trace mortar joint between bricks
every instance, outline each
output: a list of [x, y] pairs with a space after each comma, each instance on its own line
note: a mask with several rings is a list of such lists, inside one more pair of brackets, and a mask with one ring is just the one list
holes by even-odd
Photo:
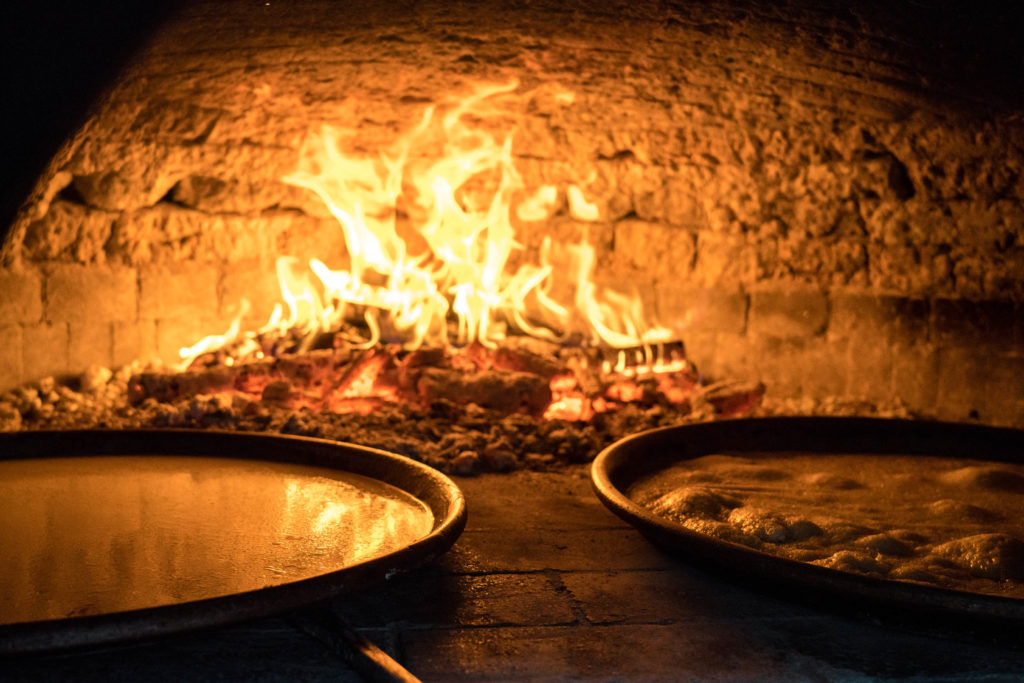
[[591, 626], [593, 624], [586, 614], [578, 599], [566, 585], [562, 579], [562, 572], [552, 569], [548, 569], [541, 572], [545, 577], [556, 593], [561, 594], [567, 597], [570, 610], [573, 616], [575, 624]]

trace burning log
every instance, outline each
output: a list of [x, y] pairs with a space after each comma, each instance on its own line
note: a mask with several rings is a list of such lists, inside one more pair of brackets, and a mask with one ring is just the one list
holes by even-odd
[[[684, 414], [690, 411], [690, 397], [700, 386], [697, 370], [685, 359], [681, 342], [652, 348], [608, 349], [593, 347], [566, 347], [531, 339], [490, 350], [478, 342], [463, 348], [422, 347], [408, 352], [395, 345], [377, 345], [368, 349], [338, 343], [335, 336], [330, 348], [273, 358], [235, 359], [229, 364], [195, 364], [186, 372], [145, 372], [132, 376], [127, 393], [132, 406], [149, 399], [165, 403], [192, 396], [231, 392], [286, 408], [304, 407], [338, 413], [371, 413], [385, 403], [405, 403], [423, 408], [445, 402], [457, 405], [472, 404], [507, 415], [518, 413], [550, 419], [587, 421], [595, 415], [631, 404], [640, 406], [671, 405]], [[732, 392], [720, 387], [701, 398], [715, 413], [735, 414], [751, 409], [761, 397], [754, 391]]]
[[320, 350], [273, 359], [268, 358], [231, 365], [215, 365], [183, 372], [144, 372], [133, 376], [129, 383], [129, 402], [136, 405], [149, 398], [164, 403], [191, 396], [233, 391], [281, 405], [305, 404], [330, 408], [340, 412], [365, 399], [411, 401], [425, 406], [440, 400], [475, 404], [505, 413], [523, 412], [540, 416], [551, 401], [550, 378], [566, 368], [559, 362], [525, 350], [503, 349], [492, 353], [481, 347], [466, 354], [455, 364], [448, 350], [437, 348], [420, 349], [398, 357], [399, 349], [378, 346], [368, 350], [352, 349]]
[[[299, 355], [262, 359], [234, 365], [212, 365], [201, 369], [182, 372], [164, 371], [147, 371], [132, 375], [128, 385], [129, 404], [136, 405], [149, 398], [166, 403], [178, 398], [229, 391], [237, 391], [254, 397], [259, 396], [272, 384], [286, 382], [306, 388], [317, 388], [334, 382], [342, 369], [352, 362], [354, 352], [342, 349], [313, 351]], [[271, 400], [282, 400], [282, 383], [271, 390]]]
[[214, 393], [234, 388], [234, 381], [237, 371], [232, 367], [222, 366], [194, 373], [172, 374], [160, 372], [144, 372], [132, 377], [129, 386], [129, 401], [133, 406], [148, 398], [152, 398], [160, 402], [169, 402], [181, 397], [191, 396], [203, 393]]
[[538, 416], [544, 413], [551, 401], [552, 395], [548, 380], [535, 374], [519, 372], [484, 371], [469, 373], [457, 369], [435, 368], [426, 368], [421, 375], [417, 388], [418, 395], [423, 403], [429, 404], [439, 399], [462, 403], [473, 403], [482, 407], [505, 413], [523, 412]]
[[[408, 352], [397, 345], [351, 346], [334, 336], [329, 348], [269, 359], [233, 358], [231, 364], [211, 365], [192, 364], [192, 369], [181, 373], [147, 372], [131, 377], [128, 394], [132, 406], [149, 399], [164, 403], [193, 396], [232, 392], [252, 401], [287, 409], [303, 408], [337, 414], [354, 413], [368, 415], [388, 404], [404, 404], [416, 409], [431, 409], [437, 405], [474, 406], [503, 415], [523, 414], [534, 418], [585, 422], [597, 415], [632, 405], [645, 409], [672, 406], [671, 412], [686, 416], [694, 404], [706, 404], [711, 414], [739, 414], [753, 409], [764, 390], [719, 387], [691, 400], [701, 383], [695, 367], [685, 359], [682, 343], [620, 349], [585, 346], [566, 347], [535, 339], [519, 338], [494, 350], [476, 342], [465, 347], [422, 347]], [[490, 469], [503, 469], [509, 460], [504, 454], [483, 453]]]
[[749, 415], [759, 406], [764, 396], [766, 388], [763, 383], [740, 382], [734, 381], [722, 381], [705, 387], [698, 393], [697, 402], [702, 402], [710, 406], [715, 414], [727, 417], [733, 417]]

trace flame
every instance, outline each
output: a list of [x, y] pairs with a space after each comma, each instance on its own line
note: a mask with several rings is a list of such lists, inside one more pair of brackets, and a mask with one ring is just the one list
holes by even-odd
[[192, 346], [180, 348], [179, 355], [184, 359], [191, 359], [204, 353], [215, 350], [236, 339], [239, 333], [242, 318], [247, 314], [251, 306], [247, 299], [242, 299], [239, 314], [235, 317], [227, 331], [221, 335], [212, 335], [205, 337]]
[[[239, 317], [223, 335], [215, 335], [181, 351], [186, 367], [195, 357], [241, 338], [248, 344], [267, 331], [296, 331], [307, 336], [337, 328], [343, 320], [362, 319], [368, 332], [361, 344], [367, 348], [384, 341], [412, 348], [427, 344], [440, 346], [477, 344], [494, 349], [510, 330], [555, 341], [574, 337], [615, 348], [645, 347], [669, 340], [670, 332], [647, 321], [639, 298], [597, 286], [592, 279], [597, 257], [586, 236], [577, 244], [557, 245], [545, 238], [537, 262], [511, 265], [525, 248], [516, 239], [515, 223], [546, 221], [564, 206], [577, 221], [600, 221], [600, 207], [587, 199], [580, 185], [527, 187], [516, 166], [512, 143], [524, 104], [539, 91], [517, 96], [518, 82], [482, 85], [467, 96], [427, 107], [415, 124], [393, 144], [375, 154], [352, 153], [357, 132], [325, 125], [309, 134], [301, 148], [298, 168], [283, 180], [316, 194], [336, 220], [347, 245], [348, 267], [335, 270], [316, 258], [305, 265], [286, 255], [277, 261], [282, 303], [259, 331], [239, 332]], [[552, 100], [562, 106], [572, 106], [573, 94], [556, 87]]]

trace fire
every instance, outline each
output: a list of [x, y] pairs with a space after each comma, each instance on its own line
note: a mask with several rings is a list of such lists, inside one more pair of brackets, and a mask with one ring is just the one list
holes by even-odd
[[[516, 165], [513, 142], [522, 108], [537, 92], [517, 94], [518, 82], [482, 85], [467, 96], [427, 107], [417, 121], [390, 146], [374, 154], [353, 151], [356, 132], [325, 125], [308, 135], [300, 151], [298, 168], [283, 180], [316, 194], [337, 221], [347, 248], [348, 267], [334, 270], [317, 258], [304, 265], [290, 255], [278, 258], [277, 271], [282, 299], [263, 328], [242, 333], [239, 323], [247, 305], [226, 333], [209, 337], [180, 351], [186, 368], [198, 356], [232, 343], [258, 359], [265, 352], [261, 341], [268, 333], [297, 335], [308, 340], [357, 319], [365, 333], [354, 344], [368, 349], [382, 342], [412, 349], [424, 346], [496, 349], [509, 333], [605, 348], [626, 349], [642, 358], [626, 361], [626, 351], [605, 371], [629, 369], [635, 376], [642, 365], [652, 372], [672, 371], [652, 351], [670, 340], [670, 331], [647, 320], [639, 298], [596, 286], [593, 277], [597, 255], [585, 236], [578, 244], [556, 244], [546, 237], [534, 262], [527, 261], [525, 247], [516, 240], [516, 225], [547, 221], [564, 206], [578, 222], [600, 221], [600, 207], [588, 201], [580, 185], [527, 187]], [[339, 399], [374, 396], [373, 388], [351, 385]], [[553, 381], [554, 404], [572, 403], [570, 392]], [[572, 94], [557, 88], [553, 100], [572, 107]], [[566, 409], [582, 415], [594, 409], [589, 405]], [[621, 388], [618, 395], [625, 396], [632, 390]]]
[[[337, 220], [348, 248], [349, 266], [335, 271], [316, 258], [304, 269], [292, 257], [281, 257], [277, 269], [285, 312], [278, 308], [265, 328], [298, 329], [309, 333], [333, 329], [345, 316], [361, 315], [369, 331], [364, 345], [371, 346], [384, 339], [413, 349], [424, 344], [462, 346], [475, 342], [494, 348], [512, 328], [522, 333], [556, 340], [575, 333], [613, 347], [635, 347], [668, 340], [668, 330], [645, 322], [639, 300], [598, 288], [593, 284], [594, 248], [585, 241], [556, 250], [548, 239], [540, 250], [540, 263], [510, 267], [511, 256], [524, 247], [516, 241], [514, 222], [546, 221], [558, 207], [562, 191], [551, 185], [528, 189], [516, 167], [512, 147], [518, 106], [532, 95], [516, 96], [517, 82], [482, 86], [466, 97], [426, 108], [416, 125], [391, 146], [375, 155], [345, 153], [355, 133], [326, 125], [309, 135], [301, 150], [298, 168], [283, 180], [316, 193]], [[576, 184], [563, 189], [570, 213], [579, 220], [599, 221], [599, 210]], [[237, 338], [240, 332], [235, 324], [226, 334], [213, 336], [181, 351], [186, 360]], [[567, 277], [575, 294], [572, 303], [555, 301], [549, 293], [559, 277]], [[556, 99], [568, 107], [574, 98], [560, 91]]]
[[[660, 397], [670, 403], [679, 404], [686, 402], [699, 383], [700, 379], [693, 366], [685, 357], [681, 343], [623, 349], [604, 349], [603, 358], [581, 357], [572, 372], [554, 377], [551, 382], [552, 401], [543, 415], [547, 419], [588, 420], [596, 413], [606, 412], [626, 403], [641, 403]], [[589, 393], [581, 387], [585, 382], [595, 386]]]

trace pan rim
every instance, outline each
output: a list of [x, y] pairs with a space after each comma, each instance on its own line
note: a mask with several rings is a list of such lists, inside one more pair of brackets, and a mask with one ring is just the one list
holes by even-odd
[[[841, 453], [905, 453], [878, 447], [869, 451], [872, 431], [879, 435], [875, 440], [920, 446], [911, 455], [934, 455], [933, 446], [944, 454], [987, 461], [1024, 462], [1024, 430], [925, 420], [842, 417], [765, 417], [731, 419], [653, 429], [629, 436], [602, 450], [591, 465], [592, 488], [603, 504], [656, 545], [682, 559], [717, 570], [756, 589], [844, 612], [853, 612], [874, 619], [937, 630], [998, 632], [1010, 626], [1016, 633], [1024, 622], [1024, 600], [867, 576], [793, 560], [692, 531], [637, 504], [624, 492], [640, 473], [657, 469], [663, 464], [706, 455], [732, 443], [732, 450], [811, 450], [792, 446], [833, 443]], [[638, 465], [639, 454], [672, 445], [682, 446], [685, 454], [676, 456], [657, 455]], [[969, 443], [985, 443], [993, 457], [972, 456], [962, 448]], [[753, 439], [774, 437], [779, 447], [742, 448]]]
[[210, 430], [169, 429], [83, 430], [20, 432], [0, 434], [0, 460], [52, 457], [84, 457], [108, 455], [220, 457], [326, 467], [375, 479], [404, 491], [428, 506], [435, 520], [429, 533], [391, 552], [312, 577], [260, 589], [180, 603], [96, 615], [0, 625], [0, 657], [13, 657], [124, 643], [216, 626], [223, 626], [291, 611], [413, 571], [447, 551], [459, 537], [466, 524], [467, 507], [460, 488], [443, 473], [411, 458], [372, 447], [303, 436]]

